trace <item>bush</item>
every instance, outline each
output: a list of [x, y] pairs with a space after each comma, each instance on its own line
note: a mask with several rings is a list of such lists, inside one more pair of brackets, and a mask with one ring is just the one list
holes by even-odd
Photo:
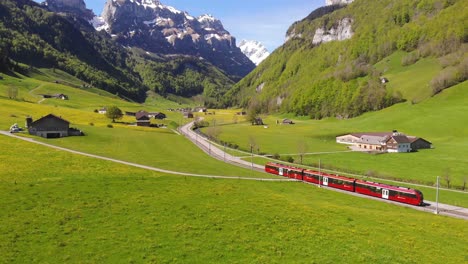
[[279, 154], [277, 153], [276, 153], [272, 155], [272, 158], [275, 159], [279, 160], [281, 158]]
[[112, 124], [108, 124], [107, 127], [109, 128], [113, 128], [113, 125]]
[[406, 55], [406, 56], [402, 58], [401, 65], [404, 66], [408, 66], [414, 64], [420, 59], [420, 55], [419, 52], [413, 52]]
[[89, 123], [90, 126], [94, 126], [94, 123], [92, 122]]

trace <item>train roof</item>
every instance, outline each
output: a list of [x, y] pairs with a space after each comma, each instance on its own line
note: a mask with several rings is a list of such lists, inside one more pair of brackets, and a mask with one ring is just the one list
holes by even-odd
[[305, 170], [302, 168], [300, 168], [292, 166], [281, 164], [279, 163], [269, 162], [265, 165], [267, 166], [269, 165], [271, 166], [283, 168], [287, 168], [288, 169], [300, 171]]
[[349, 181], [353, 181], [356, 179], [343, 176], [331, 174], [326, 173], [313, 170], [305, 169], [304, 172], [307, 172], [315, 174], [320, 174], [322, 176], [343, 180]]
[[421, 191], [405, 187], [396, 186], [385, 184], [368, 181], [362, 180], [356, 180], [356, 183], [369, 185], [370, 186], [387, 189], [395, 191], [405, 192], [410, 193], [419, 192]]

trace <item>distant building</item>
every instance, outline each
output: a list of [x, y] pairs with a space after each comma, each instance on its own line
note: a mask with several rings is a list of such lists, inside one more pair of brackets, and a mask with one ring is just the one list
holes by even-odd
[[184, 118], [194, 118], [194, 116], [192, 112], [184, 112], [183, 114]]
[[391, 132], [383, 132], [355, 133], [338, 136], [336, 138], [337, 143], [350, 145], [350, 149], [357, 151], [377, 152], [400, 153], [415, 151], [419, 149], [428, 148], [432, 148], [432, 143], [424, 139], [405, 135], [396, 131]]
[[148, 116], [148, 112], [144, 111], [140, 111], [136, 113], [135, 117], [137, 122], [137, 126], [144, 126], [149, 127], [150, 125], [150, 117]]
[[108, 108], [104, 107], [98, 110], [99, 115], [100, 114], [106, 114], [107, 113], [107, 109]]
[[50, 114], [35, 121], [33, 121], [31, 117], [26, 119], [27, 127], [29, 134], [46, 138], [58, 138], [70, 136], [80, 135], [84, 135], [82, 131], [69, 127], [70, 123], [66, 120], [56, 116], [52, 114]]
[[287, 124], [290, 125], [295, 123], [291, 120], [289, 119], [283, 119], [282, 124]]

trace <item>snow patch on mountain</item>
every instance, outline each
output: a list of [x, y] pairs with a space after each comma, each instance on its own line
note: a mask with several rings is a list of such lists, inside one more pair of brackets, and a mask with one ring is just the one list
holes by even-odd
[[257, 41], [242, 40], [239, 44], [238, 46], [241, 50], [254, 64], [258, 65], [270, 55], [270, 53], [263, 44]]
[[346, 5], [351, 3], [355, 0], [326, 0], [326, 6], [333, 5]]

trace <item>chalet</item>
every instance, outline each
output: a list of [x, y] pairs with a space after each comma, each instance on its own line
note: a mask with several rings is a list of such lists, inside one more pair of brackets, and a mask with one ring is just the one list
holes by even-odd
[[185, 118], [194, 118], [194, 116], [192, 112], [183, 112], [184, 119]]
[[387, 152], [392, 153], [411, 152], [411, 146], [410, 141], [406, 135], [400, 134], [398, 133], [391, 136], [391, 137], [387, 139], [386, 144]]
[[358, 151], [378, 152], [399, 153], [409, 152], [424, 148], [431, 148], [432, 144], [424, 139], [405, 135], [395, 130], [394, 132], [372, 133], [354, 133], [336, 137], [336, 143], [351, 145], [351, 149]]
[[145, 126], [149, 127], [150, 125], [150, 117], [148, 116], [148, 112], [144, 111], [140, 111], [136, 113], [135, 117], [137, 122], [137, 126]]
[[70, 123], [66, 120], [51, 114], [48, 115], [43, 117], [35, 121], [32, 120], [32, 118], [27, 118], [26, 123], [29, 134], [46, 138], [58, 138], [77, 135], [85, 135], [81, 131], [74, 128], [69, 127]]
[[283, 119], [282, 124], [285, 124], [290, 125], [295, 123], [291, 120], [289, 119]]
[[99, 115], [100, 114], [106, 114], [107, 113], [107, 109], [108, 108], [104, 107], [98, 110]]

